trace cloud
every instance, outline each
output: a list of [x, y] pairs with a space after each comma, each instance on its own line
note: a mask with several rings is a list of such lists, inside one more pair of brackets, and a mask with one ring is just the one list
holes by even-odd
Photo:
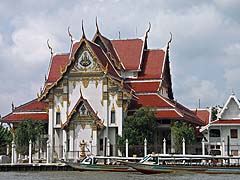
[[182, 79], [181, 83], [178, 83], [178, 88], [177, 86], [178, 94], [177, 100], [181, 102], [180, 103], [184, 102], [188, 107], [197, 108], [198, 106], [199, 100], [200, 98], [201, 104], [201, 108], [211, 105], [220, 104], [223, 102], [221, 101], [215, 101], [219, 98], [220, 99], [225, 96], [223, 96], [216, 86], [214, 82], [207, 80], [202, 80], [195, 77], [190, 76], [185, 79]]
[[[0, 111], [5, 113], [9, 111], [9, 104], [12, 100], [18, 104], [22, 103], [36, 97], [36, 93], [43, 84], [44, 76], [47, 72], [47, 68], [49, 63], [50, 53], [45, 42], [48, 38], [55, 52], [68, 52], [70, 47], [70, 42], [67, 32], [67, 27], [71, 26], [71, 31], [75, 39], [80, 39], [82, 33], [81, 28], [81, 21], [84, 20], [84, 27], [87, 36], [90, 40], [95, 32], [95, 17], [98, 16], [100, 31], [106, 36], [112, 39], [117, 38], [120, 30], [122, 38], [132, 38], [143, 36], [148, 26], [150, 20], [152, 27], [149, 36], [149, 48], [161, 48], [165, 46], [169, 38], [169, 32], [173, 32], [173, 39], [170, 49], [171, 73], [172, 73], [175, 98], [185, 105], [195, 107], [200, 97], [202, 105], [209, 106], [213, 104], [222, 103], [221, 99], [225, 99], [229, 87], [240, 83], [236, 80], [240, 73], [238, 69], [239, 50], [240, 41], [236, 38], [240, 36], [239, 10], [238, 12], [239, 1], [235, 0], [215, 0], [211, 1], [207, 0], [197, 1], [193, 0], [179, 1], [171, 0], [167, 1], [163, 0], [143, 0], [140, 4], [138, 0], [129, 1], [125, 0], [120, 1], [104, 0], [95, 1], [93, 0], [77, 0], [73, 1], [53, 0], [43, 0], [37, 3], [31, 0], [22, 0], [17, 3], [13, 0], [0, 2], [0, 59], [1, 81], [6, 83], [0, 87], [0, 102], [4, 101], [7, 105], [1, 105]], [[11, 79], [11, 81], [6, 81], [6, 79]]]

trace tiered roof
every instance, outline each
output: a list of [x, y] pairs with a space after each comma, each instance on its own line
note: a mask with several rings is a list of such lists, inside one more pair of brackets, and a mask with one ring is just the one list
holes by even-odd
[[[83, 29], [83, 35], [80, 41], [72, 43], [70, 53], [62, 54], [54, 54], [51, 58], [49, 71], [44, 90], [41, 93], [39, 100], [43, 100], [48, 94], [52, 88], [57, 85], [60, 80], [64, 77], [66, 73], [70, 71], [71, 65], [77, 61], [75, 55], [84, 43], [98, 59], [101, 67], [106, 71], [106, 75], [122, 84], [124, 89], [133, 93], [134, 100], [132, 102], [129, 110], [135, 110], [139, 107], [145, 107], [156, 108], [157, 110], [156, 114], [159, 119], [179, 119], [184, 120], [198, 124], [204, 123], [191, 111], [173, 100], [172, 87], [169, 60], [169, 46], [171, 39], [167, 42], [166, 48], [160, 49], [148, 49], [147, 44], [147, 40], [150, 27], [146, 33], [144, 38], [111, 40], [103, 36], [100, 32], [97, 25], [97, 31], [92, 41], [87, 40]], [[160, 91], [163, 86], [167, 89], [164, 98], [161, 94]], [[126, 73], [135, 73], [134, 77], [130, 76], [126, 78]]]
[[146, 107], [153, 108], [156, 112], [156, 117], [159, 119], [180, 120], [182, 120], [190, 122], [197, 125], [204, 125], [203, 121], [200, 118], [196, 117], [195, 113], [190, 110], [177, 102], [173, 100], [168, 99], [162, 96], [157, 93], [147, 93], [149, 94], [138, 95], [136, 96], [140, 99], [138, 101], [131, 104], [131, 107], [136, 110], [136, 108], [142, 107]]
[[13, 108], [13, 111], [7, 115], [3, 117], [1, 121], [7, 123], [11, 123], [18, 122], [24, 120], [30, 120], [28, 119], [35, 120], [48, 121], [48, 114], [46, 110], [47, 110], [47, 104], [42, 102], [40, 102], [36, 99], [33, 100], [15, 108]]

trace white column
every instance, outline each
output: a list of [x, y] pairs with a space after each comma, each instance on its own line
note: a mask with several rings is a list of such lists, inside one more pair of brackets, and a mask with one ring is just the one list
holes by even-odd
[[185, 155], [186, 149], [185, 142], [185, 138], [183, 138], [182, 141], [182, 145], [183, 153], [182, 151], [183, 155]]
[[96, 155], [98, 154], [97, 149], [97, 130], [93, 130], [92, 135], [93, 136], [92, 139], [92, 147], [91, 154]]
[[66, 130], [63, 130], [63, 153], [62, 153], [63, 155], [62, 160], [63, 158], [65, 162], [67, 159], [67, 135]]
[[222, 156], [225, 156], [225, 142], [223, 138], [222, 143]]
[[29, 145], [29, 158], [28, 156], [29, 160], [29, 164], [33, 163], [32, 162], [32, 142], [30, 138]]
[[48, 140], [47, 143], [47, 163], [51, 163], [52, 162], [51, 159], [52, 161], [51, 154], [51, 150], [50, 152], [51, 145], [50, 144], [50, 140]]
[[166, 139], [164, 137], [163, 142], [163, 153], [165, 156], [166, 152]]
[[110, 141], [111, 140], [107, 139], [107, 156], [110, 156]]
[[54, 131], [53, 132], [54, 117], [54, 112], [53, 108], [50, 108], [49, 111], [49, 124], [48, 126], [49, 146], [47, 154], [48, 163], [51, 163], [53, 158], [53, 137], [54, 139], [53, 135]]
[[126, 157], [128, 157], [128, 139], [126, 139]]
[[202, 155], [205, 155], [205, 139], [203, 137], [202, 142]]
[[147, 154], [147, 139], [145, 137], [144, 142], [144, 156], [148, 155]]
[[11, 164], [17, 163], [16, 162], [17, 157], [15, 157], [16, 155], [16, 149], [15, 151], [16, 146], [14, 140], [12, 142], [12, 151], [11, 160]]
[[8, 144], [7, 145], [7, 150], [6, 155], [9, 155], [9, 150], [10, 152], [9, 148], [10, 148]]

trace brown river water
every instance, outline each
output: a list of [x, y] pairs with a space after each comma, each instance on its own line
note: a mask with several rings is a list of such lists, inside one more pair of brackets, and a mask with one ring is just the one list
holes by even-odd
[[159, 180], [157, 179], [164, 180], [206, 180], [204, 179], [211, 180], [240, 180], [240, 175], [210, 175], [204, 174], [184, 173], [177, 173], [163, 174], [147, 175], [136, 172], [132, 173], [126, 173], [104, 172], [90, 172], [68, 171], [57, 171], [51, 172], [47, 171], [49, 172], [0, 172], [0, 180]]

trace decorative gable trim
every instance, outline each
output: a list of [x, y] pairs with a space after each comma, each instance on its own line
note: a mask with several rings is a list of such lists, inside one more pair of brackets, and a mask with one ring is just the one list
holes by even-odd
[[228, 99], [221, 111], [218, 115], [218, 119], [217, 117], [218, 120], [222, 118], [222, 115], [225, 111], [226, 110], [228, 109], [228, 106], [231, 100], [233, 99], [236, 103], [237, 104], [239, 109], [240, 109], [240, 103], [234, 94], [231, 94]]

